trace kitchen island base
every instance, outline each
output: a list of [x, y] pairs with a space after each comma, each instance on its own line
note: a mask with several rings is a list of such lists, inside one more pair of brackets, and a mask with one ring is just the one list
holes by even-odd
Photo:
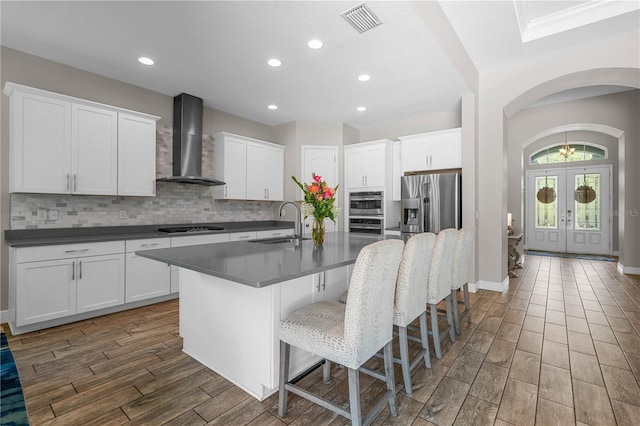
[[[183, 339], [183, 351], [201, 363], [230, 381], [257, 399], [263, 400], [278, 390], [280, 346], [279, 341], [279, 322], [295, 310], [321, 300], [337, 300], [347, 288], [353, 264], [348, 265], [281, 282], [261, 288], [255, 288], [214, 276], [180, 267], [180, 334]], [[308, 352], [292, 348], [290, 367], [290, 377], [295, 377], [319, 362], [320, 358]]]

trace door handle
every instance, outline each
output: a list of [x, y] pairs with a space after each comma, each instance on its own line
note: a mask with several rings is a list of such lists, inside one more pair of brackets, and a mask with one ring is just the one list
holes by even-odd
[[74, 179], [74, 187], [73, 191], [76, 192], [77, 192], [77, 174], [74, 174], [73, 181]]
[[71, 280], [75, 280], [75, 261], [73, 261], [71, 265], [72, 267], [72, 273]]
[[66, 175], [66, 190], [69, 191], [70, 191], [70, 175], [68, 172]]
[[78, 279], [82, 279], [82, 261], [79, 261], [79, 266]]

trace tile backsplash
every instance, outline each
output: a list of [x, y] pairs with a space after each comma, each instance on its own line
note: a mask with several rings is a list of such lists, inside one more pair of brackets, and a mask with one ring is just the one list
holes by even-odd
[[[279, 203], [264, 201], [251, 201], [217, 200], [212, 197], [213, 188], [207, 186], [161, 182], [157, 182], [155, 197], [92, 196], [60, 194], [31, 194], [17, 193], [11, 194], [11, 230], [80, 227], [115, 226], [157, 224], [260, 220], [274, 220]], [[156, 173], [157, 178], [172, 175], [172, 126], [157, 125]], [[203, 176], [213, 176], [213, 144], [211, 135], [203, 135]], [[46, 219], [39, 219], [37, 210], [50, 212]], [[51, 212], [57, 213], [58, 220], [49, 219]]]

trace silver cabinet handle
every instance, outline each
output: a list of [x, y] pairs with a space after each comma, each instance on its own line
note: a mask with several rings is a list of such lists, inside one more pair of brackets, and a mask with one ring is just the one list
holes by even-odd
[[73, 261], [71, 265], [72, 267], [72, 273], [71, 280], [75, 280], [75, 261]]
[[84, 253], [89, 251], [89, 249], [74, 249], [72, 250], [65, 250], [64, 254], [77, 253]]
[[153, 243], [149, 244], [142, 244], [141, 247], [154, 247], [159, 245], [159, 243]]
[[325, 271], [321, 271], [323, 272], [320, 272], [320, 284], [322, 287], [323, 292], [325, 289], [326, 291], [326, 286]]
[[268, 189], [267, 187], [267, 199], [271, 198], [270, 197], [269, 187]]
[[280, 233], [273, 233], [272, 236], [279, 236], [283, 234], [279, 232]]
[[77, 192], [77, 174], [74, 174], [73, 179], [74, 183], [74, 187], [73, 192]]
[[82, 261], [79, 261], [79, 268], [78, 279], [82, 279]]
[[66, 190], [69, 191], [70, 191], [70, 175], [68, 172], [66, 175]]
[[246, 236], [239, 236], [238, 239], [248, 239], [251, 237], [248, 235], [244, 235]]

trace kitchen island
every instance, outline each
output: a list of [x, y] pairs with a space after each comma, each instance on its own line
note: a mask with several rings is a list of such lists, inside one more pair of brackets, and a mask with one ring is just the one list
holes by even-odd
[[[294, 310], [321, 300], [337, 300], [347, 288], [353, 264], [361, 248], [384, 237], [368, 236], [337, 232], [328, 233], [323, 247], [315, 249], [312, 240], [281, 242], [270, 240], [245, 241], [141, 251], [137, 255], [178, 266], [180, 275], [180, 334], [183, 339], [184, 352], [240, 387], [259, 400], [263, 400], [278, 389], [279, 349], [279, 322]], [[321, 360], [312, 354], [292, 348], [290, 368], [290, 377], [295, 377]]]

